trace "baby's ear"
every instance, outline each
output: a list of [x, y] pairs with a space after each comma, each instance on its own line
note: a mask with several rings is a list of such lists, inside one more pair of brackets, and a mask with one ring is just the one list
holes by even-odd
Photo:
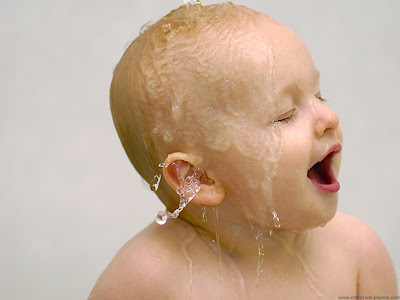
[[188, 176], [194, 176], [200, 181], [200, 189], [191, 201], [193, 203], [200, 205], [211, 205], [213, 206], [218, 205], [225, 199], [225, 190], [222, 185], [218, 184], [215, 179], [208, 177], [206, 170], [201, 170], [196, 167], [201, 161], [193, 155], [179, 152], [174, 152], [176, 153], [169, 154], [164, 163], [163, 173], [164, 177], [171, 188], [176, 192], [178, 188], [183, 188], [183, 183]]

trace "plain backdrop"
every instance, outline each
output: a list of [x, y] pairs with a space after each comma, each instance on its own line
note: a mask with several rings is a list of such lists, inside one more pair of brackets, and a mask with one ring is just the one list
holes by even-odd
[[[112, 1], [96, 0], [22, 1], [2, 1], [0, 13], [0, 84], [1, 100], [0, 119], [1, 157], [0, 193], [1, 197], [0, 222], [0, 299], [85, 299], [98, 277], [122, 245], [154, 219], [156, 213], [163, 207], [135, 172], [123, 151], [113, 125], [109, 108], [109, 87], [113, 69], [129, 43], [137, 36], [142, 25], [151, 20], [155, 21], [184, 2], [177, 0], [118, 0]], [[400, 207], [398, 193], [399, 144], [400, 20], [400, 0], [333, 1], [325, 0], [279, 1], [244, 0], [235, 2], [265, 12], [294, 29], [305, 41], [321, 74], [322, 95], [329, 100], [328, 104], [339, 114], [344, 132], [344, 145], [340, 181], [339, 210], [365, 221], [378, 233], [390, 253], [399, 276], [400, 270]], [[203, 0], [204, 5], [217, 2]]]

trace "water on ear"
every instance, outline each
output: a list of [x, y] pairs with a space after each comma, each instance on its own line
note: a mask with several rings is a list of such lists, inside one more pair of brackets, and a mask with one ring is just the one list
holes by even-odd
[[[183, 209], [185, 208], [200, 190], [201, 185], [200, 178], [205, 177], [204, 172], [197, 168], [192, 165], [186, 164], [180, 161], [171, 163], [172, 167], [176, 167], [176, 173], [180, 182], [180, 187], [176, 189], [176, 192], [180, 198], [178, 208], [171, 212], [166, 211], [164, 212], [159, 212], [155, 218], [155, 222], [160, 225], [164, 225], [168, 218], [178, 218]], [[160, 167], [169, 167], [164, 164], [160, 164]], [[160, 179], [157, 176], [157, 188]]]

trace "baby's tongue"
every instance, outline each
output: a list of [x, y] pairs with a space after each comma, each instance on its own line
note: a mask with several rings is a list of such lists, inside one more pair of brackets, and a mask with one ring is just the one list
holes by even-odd
[[322, 162], [316, 164], [308, 171], [307, 176], [310, 179], [319, 183], [323, 184], [327, 184], [330, 182], [329, 181], [326, 168], [329, 167], [324, 159]]

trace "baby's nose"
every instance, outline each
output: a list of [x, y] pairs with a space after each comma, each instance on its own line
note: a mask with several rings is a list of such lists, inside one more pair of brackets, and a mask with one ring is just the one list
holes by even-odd
[[320, 137], [324, 135], [327, 131], [332, 130], [332, 131], [336, 130], [339, 124], [339, 118], [337, 114], [331, 109], [325, 105], [319, 102], [314, 106], [316, 114], [315, 119], [315, 123], [314, 127], [316, 136]]

